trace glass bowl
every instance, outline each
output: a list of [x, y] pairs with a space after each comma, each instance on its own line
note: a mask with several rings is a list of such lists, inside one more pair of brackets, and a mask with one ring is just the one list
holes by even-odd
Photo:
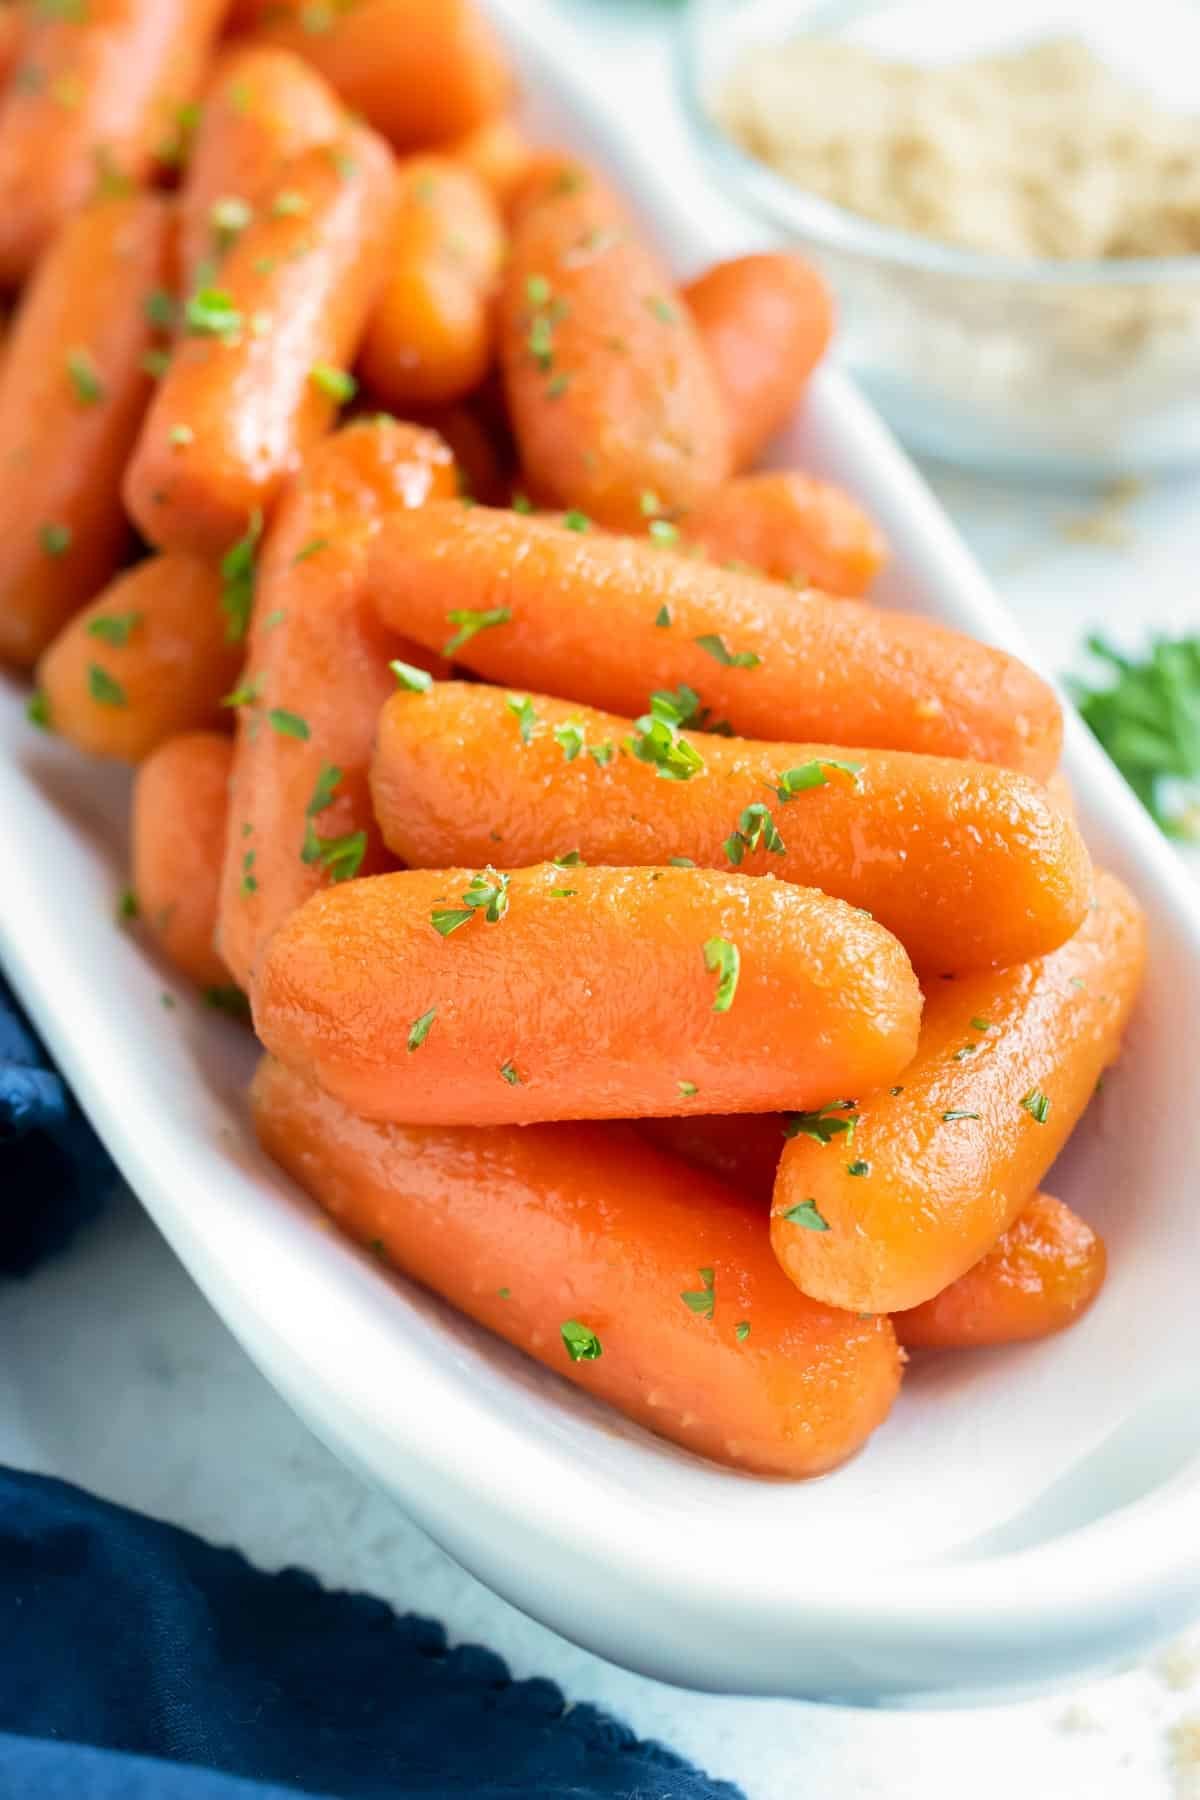
[[692, 0], [681, 36], [680, 82], [689, 119], [714, 172], [734, 198], [822, 267], [840, 299], [839, 353], [896, 431], [917, 450], [948, 461], [1012, 473], [1088, 480], [1200, 462], [1200, 256], [1064, 261], [981, 254], [872, 222], [807, 192], [742, 149], [717, 121], [714, 102], [744, 50], [812, 33], [837, 36], [913, 62], [951, 61], [1058, 37], [1081, 38], [1109, 65], [1175, 111], [1195, 110], [1194, 72], [1200, 65], [1200, 5], [1141, 0], [1137, 7], [1007, 0], [1003, 9], [973, 5], [964, 0], [903, 0], [804, 4], [799, 0]]

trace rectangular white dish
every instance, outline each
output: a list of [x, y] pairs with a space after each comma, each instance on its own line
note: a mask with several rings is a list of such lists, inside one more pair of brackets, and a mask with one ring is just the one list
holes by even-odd
[[[1133, 885], [1152, 917], [1150, 980], [1124, 1056], [1048, 1185], [1104, 1230], [1111, 1251], [1109, 1284], [1093, 1312], [1065, 1338], [1012, 1351], [930, 1359], [913, 1367], [894, 1415], [852, 1465], [821, 1481], [797, 1486], [749, 1479], [700, 1462], [634, 1428], [344, 1244], [254, 1147], [242, 1093], [254, 1057], [244, 1034], [194, 1001], [114, 924], [114, 899], [124, 883], [125, 776], [93, 766], [26, 725], [17, 684], [0, 681], [0, 949], [7, 971], [126, 1176], [210, 1300], [270, 1379], [326, 1443], [387, 1490], [452, 1555], [511, 1601], [587, 1647], [662, 1679], [722, 1690], [874, 1702], [1016, 1690], [1126, 1655], [1200, 1611], [1200, 1309], [1193, 1302], [1200, 1195], [1200, 922], [1194, 889], [1128, 791], [1075, 719], [1068, 730], [1067, 766], [1094, 855]], [[889, 534], [896, 555], [881, 595], [1026, 655], [1026, 647], [915, 472], [845, 380], [825, 370], [778, 452], [855, 490]], [[531, 125], [600, 158], [634, 197], [682, 273], [740, 246], [702, 193], [670, 192], [631, 152], [620, 120], [576, 77], [580, 47], [512, 0], [496, 5], [524, 79]]]

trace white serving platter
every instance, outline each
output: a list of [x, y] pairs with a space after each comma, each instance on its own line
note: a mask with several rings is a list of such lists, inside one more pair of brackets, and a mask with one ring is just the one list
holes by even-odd
[[[0, 949], [7, 971], [131, 1185], [233, 1333], [311, 1428], [495, 1591], [574, 1640], [633, 1669], [699, 1688], [881, 1704], [1013, 1693], [1126, 1657], [1200, 1612], [1200, 1256], [1200, 921], [1194, 892], [1172, 854], [1077, 720], [1069, 724], [1067, 766], [1095, 856], [1136, 888], [1152, 919], [1150, 980], [1124, 1056], [1050, 1183], [1107, 1235], [1110, 1280], [1096, 1309], [1070, 1334], [1043, 1345], [917, 1362], [891, 1419], [852, 1465], [816, 1483], [783, 1484], [745, 1478], [691, 1458], [625, 1422], [343, 1243], [254, 1146], [242, 1093], [254, 1057], [245, 1034], [199, 1005], [114, 925], [114, 901], [125, 880], [126, 777], [88, 764], [24, 722], [22, 690], [0, 677]], [[912, 467], [846, 380], [825, 370], [777, 452], [854, 489], [890, 535], [896, 557], [882, 595], [1022, 653], [1028, 649]], [[579, 80], [580, 46], [514, 0], [492, 0], [524, 79], [531, 125], [602, 159], [637, 201], [682, 274], [737, 246], [738, 221], [702, 191], [671, 193], [631, 146], [619, 102]]]

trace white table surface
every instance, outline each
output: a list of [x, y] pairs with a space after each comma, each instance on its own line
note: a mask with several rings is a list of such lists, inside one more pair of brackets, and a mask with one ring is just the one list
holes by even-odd
[[[31, 1281], [0, 1289], [0, 1461], [69, 1478], [101, 1494], [241, 1548], [262, 1567], [304, 1564], [331, 1585], [362, 1589], [444, 1620], [453, 1638], [484, 1641], [505, 1656], [516, 1674], [549, 1674], [576, 1700], [591, 1700], [617, 1712], [642, 1734], [661, 1737], [711, 1771], [740, 1782], [752, 1800], [1013, 1800], [1200, 1800], [1200, 1769], [1178, 1766], [1177, 1744], [1200, 1739], [1200, 1642], [1071, 1693], [1010, 1707], [948, 1712], [849, 1712], [803, 1704], [688, 1695], [623, 1672], [570, 1645], [492, 1596], [314, 1440], [258, 1375], [129, 1196], [118, 1194], [101, 1222]], [[1015, 489], [973, 477], [930, 471], [935, 487], [1023, 623], [1046, 665], [1059, 671], [1075, 665], [1083, 632], [1096, 625], [1133, 644], [1149, 629], [1200, 629], [1200, 475], [1160, 486], [1120, 508], [1118, 543], [1080, 540], [1076, 522], [1097, 516], [1096, 496]], [[657, 0], [556, 0], [591, 36], [590, 56], [618, 59], [622, 109], [662, 139], [665, 155], [678, 149], [679, 125], [666, 101], [664, 24], [675, 10]]]

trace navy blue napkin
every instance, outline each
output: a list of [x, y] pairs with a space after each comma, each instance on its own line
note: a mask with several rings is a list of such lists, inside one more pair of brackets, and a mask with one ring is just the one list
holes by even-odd
[[[709, 1778], [589, 1705], [568, 1706], [557, 1686], [543, 1678], [514, 1682], [501, 1659], [477, 1645], [448, 1648], [442, 1626], [363, 1595], [328, 1592], [305, 1571], [262, 1574], [237, 1554], [53, 1480], [0, 1469], [0, 1800], [413, 1800], [740, 1800], [736, 1788]], [[96, 1210], [113, 1169], [11, 995], [0, 980], [0, 1271], [27, 1272]]]

